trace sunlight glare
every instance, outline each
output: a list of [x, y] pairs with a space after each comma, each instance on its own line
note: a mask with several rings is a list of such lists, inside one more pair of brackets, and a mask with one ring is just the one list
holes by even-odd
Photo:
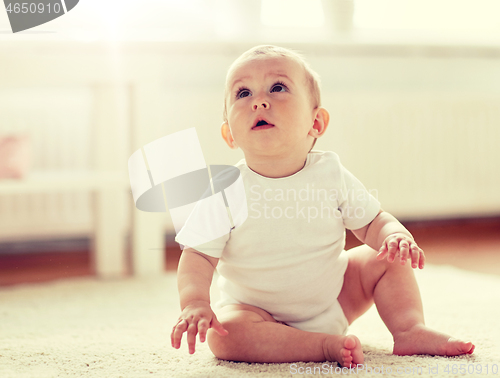
[[496, 0], [355, 0], [354, 24], [356, 28], [363, 29], [436, 30], [450, 31], [457, 30], [500, 30], [500, 23], [497, 18], [500, 13], [500, 1]]
[[324, 15], [321, 0], [310, 0], [306, 1], [302, 0], [262, 0], [261, 5], [261, 21], [264, 25], [276, 27], [321, 27], [324, 22]]

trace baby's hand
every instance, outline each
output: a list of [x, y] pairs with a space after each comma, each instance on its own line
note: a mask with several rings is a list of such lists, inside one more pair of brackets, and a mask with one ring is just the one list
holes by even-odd
[[391, 263], [395, 261], [396, 255], [399, 251], [400, 258], [400, 262], [403, 266], [410, 255], [412, 263], [412, 268], [418, 268], [423, 269], [425, 261], [425, 256], [423, 252], [412, 238], [402, 233], [396, 233], [388, 236], [384, 241], [377, 256], [377, 260], [383, 260], [387, 255], [387, 261], [391, 262]]
[[204, 342], [206, 338], [206, 334], [209, 328], [213, 328], [219, 335], [224, 336], [228, 334], [228, 331], [224, 329], [217, 319], [209, 304], [204, 301], [197, 301], [191, 303], [185, 307], [181, 314], [177, 323], [173, 328], [171, 335], [172, 348], [173, 347], [179, 350], [183, 333], [187, 331], [187, 340], [189, 348], [189, 353], [192, 354], [195, 352], [196, 336], [199, 333], [200, 342]]

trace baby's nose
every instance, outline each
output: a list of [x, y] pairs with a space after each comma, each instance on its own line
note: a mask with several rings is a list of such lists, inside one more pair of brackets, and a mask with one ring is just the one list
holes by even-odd
[[266, 101], [259, 101], [253, 104], [253, 110], [256, 110], [260, 108], [267, 109], [271, 108], [270, 107], [270, 104]]

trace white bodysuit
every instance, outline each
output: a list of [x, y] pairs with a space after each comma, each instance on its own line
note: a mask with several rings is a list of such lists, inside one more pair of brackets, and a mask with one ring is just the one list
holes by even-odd
[[348, 323], [337, 299], [343, 284], [343, 276], [347, 267], [348, 259], [345, 250], [345, 229], [359, 229], [371, 222], [380, 211], [380, 204], [351, 173], [342, 166], [337, 155], [332, 152], [312, 151], [308, 154], [305, 166], [298, 173], [282, 178], [266, 178], [249, 169], [244, 160], [235, 165], [240, 170], [246, 194], [248, 217], [242, 222], [238, 222], [239, 217], [233, 213], [234, 227], [227, 234], [209, 243], [197, 245], [198, 235], [203, 232], [199, 225], [194, 229], [190, 220], [204, 218], [208, 229], [211, 218], [198, 213], [196, 207], [176, 238], [177, 242], [219, 259], [217, 269], [220, 276], [218, 282], [222, 298], [217, 307], [235, 303], [249, 304], [263, 309], [268, 312], [277, 320], [302, 330], [335, 334], [345, 334]]

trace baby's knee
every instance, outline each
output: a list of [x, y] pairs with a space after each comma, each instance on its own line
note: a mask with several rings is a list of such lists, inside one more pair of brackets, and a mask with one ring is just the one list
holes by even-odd
[[227, 330], [228, 330], [228, 334], [224, 336], [219, 335], [217, 332], [210, 328], [207, 333], [207, 341], [210, 349], [215, 356], [220, 359], [229, 360], [233, 360], [235, 356], [232, 356], [232, 347], [235, 329], [238, 325], [232, 322], [234, 321], [221, 321], [222, 326]]
[[225, 313], [218, 319], [224, 328], [228, 331], [228, 335], [222, 336], [212, 329], [209, 330], [207, 334], [207, 342], [212, 352], [217, 358], [225, 360], [233, 360], [238, 361], [242, 359], [241, 353], [244, 349], [244, 346], [247, 342], [248, 337], [251, 332], [251, 328], [255, 323], [265, 321], [261, 315], [251, 311], [240, 311], [238, 310]]

